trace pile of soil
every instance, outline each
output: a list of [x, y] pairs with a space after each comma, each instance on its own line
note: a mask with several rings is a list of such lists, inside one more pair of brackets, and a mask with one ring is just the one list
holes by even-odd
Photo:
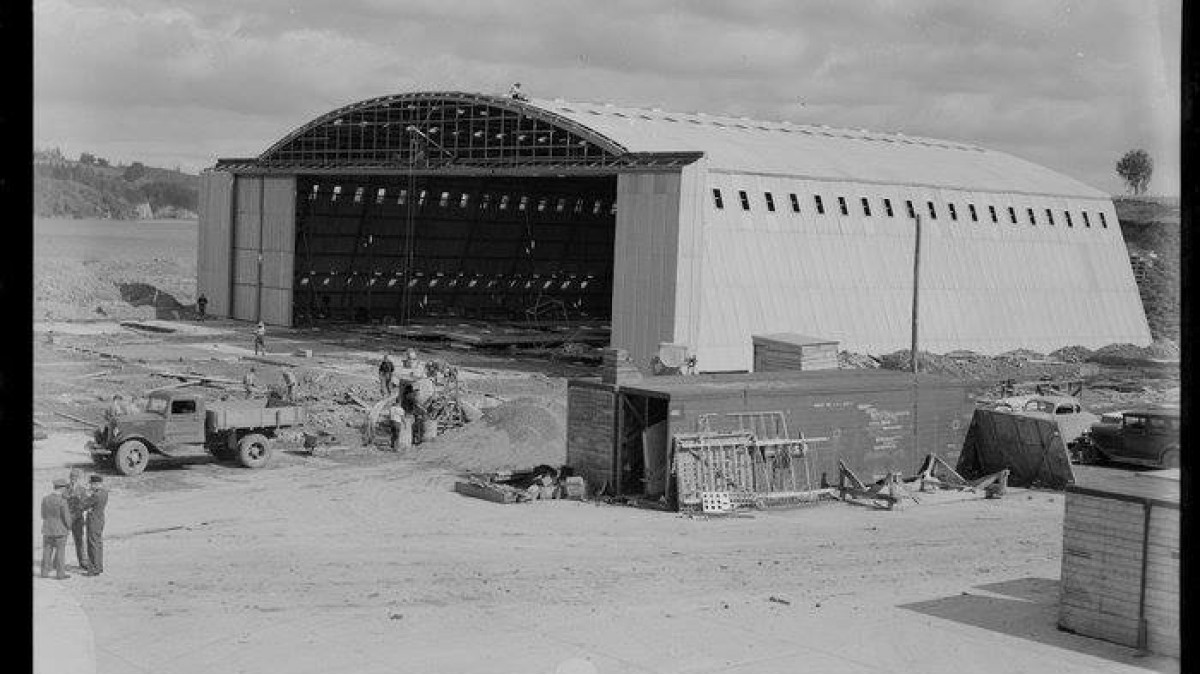
[[1076, 345], [1072, 345], [1055, 350], [1049, 354], [1050, 358], [1069, 363], [1080, 363], [1088, 360], [1094, 352], [1086, 347]]
[[842, 351], [838, 353], [838, 364], [839, 368], [861, 369], [868, 368], [879, 368], [881, 365], [879, 361], [872, 356], [846, 351]]
[[1180, 358], [1180, 352], [1178, 347], [1172, 340], [1157, 340], [1147, 347], [1141, 347], [1127, 343], [1111, 344], [1100, 348], [1091, 354], [1088, 360], [1093, 362], [1117, 365], [1155, 359], [1175, 360]]
[[488, 472], [526, 469], [539, 465], [559, 466], [566, 463], [566, 407], [563, 399], [540, 397], [521, 397], [483, 411], [481, 419], [458, 429], [452, 430], [414, 448], [413, 455], [417, 459], [445, 464], [460, 470], [472, 472]]
[[111, 319], [118, 320], [141, 320], [157, 318], [182, 318], [190, 313], [195, 291], [195, 268], [184, 261], [165, 258], [155, 258], [143, 261], [96, 260], [79, 261], [66, 258], [37, 257], [34, 266], [34, 321]]

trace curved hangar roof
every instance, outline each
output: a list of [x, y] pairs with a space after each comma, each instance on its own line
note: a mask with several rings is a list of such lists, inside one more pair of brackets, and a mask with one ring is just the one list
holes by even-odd
[[720, 116], [540, 99], [525, 100], [459, 92], [421, 92], [368, 99], [330, 112], [293, 131], [254, 160], [222, 160], [217, 168], [304, 169], [331, 170], [338, 169], [567, 168], [614, 169], [622, 167], [678, 166], [706, 156], [709, 170], [782, 175], [813, 179], [930, 186], [969, 190], [1108, 199], [1106, 194], [1062, 174], [1012, 156], [967, 144], [894, 134]]

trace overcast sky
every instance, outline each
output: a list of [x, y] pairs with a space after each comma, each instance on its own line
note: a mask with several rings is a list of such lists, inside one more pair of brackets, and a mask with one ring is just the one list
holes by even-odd
[[1151, 193], [1178, 195], [1180, 0], [863, 0], [798, 1], [342, 0], [331, 2], [280, 0], [35, 0], [35, 146], [58, 147], [71, 158], [86, 150], [112, 160], [200, 170], [220, 157], [257, 155], [296, 126], [344, 104], [379, 95], [428, 89], [501, 93], [518, 80], [529, 95], [890, 131], [972, 142], [1038, 162], [1112, 193], [1124, 190], [1113, 166], [1126, 149], [1145, 147], [1156, 161]]

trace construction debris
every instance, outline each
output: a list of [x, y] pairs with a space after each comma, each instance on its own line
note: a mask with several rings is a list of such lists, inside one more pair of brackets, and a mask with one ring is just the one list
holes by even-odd
[[586, 498], [586, 487], [582, 477], [572, 475], [572, 470], [565, 466], [556, 469], [547, 465], [541, 465], [530, 470], [516, 472], [506, 471], [489, 474], [471, 475], [467, 480], [455, 482], [455, 491], [465, 495], [499, 503], [515, 503], [539, 500], [568, 499], [580, 501]]
[[981, 495], [985, 498], [997, 498], [1004, 494], [1010, 470], [1004, 469], [971, 481], [964, 478], [943, 460], [933, 454], [928, 454], [915, 476], [904, 478], [900, 472], [890, 472], [869, 486], [842, 462], [838, 460], [839, 476], [837, 489], [840, 500], [890, 510], [900, 507], [902, 501], [908, 499], [920, 504], [922, 498], [918, 494], [925, 495], [942, 491], [958, 492], [962, 495]]

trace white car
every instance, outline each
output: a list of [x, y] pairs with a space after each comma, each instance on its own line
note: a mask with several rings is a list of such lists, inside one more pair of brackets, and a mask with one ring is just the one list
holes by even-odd
[[1048, 415], [1057, 422], [1061, 435], [1069, 450], [1081, 435], [1090, 430], [1091, 425], [1101, 420], [1099, 416], [1084, 410], [1077, 398], [1066, 396], [1027, 395], [1009, 397], [998, 401], [993, 408], [997, 410]]

